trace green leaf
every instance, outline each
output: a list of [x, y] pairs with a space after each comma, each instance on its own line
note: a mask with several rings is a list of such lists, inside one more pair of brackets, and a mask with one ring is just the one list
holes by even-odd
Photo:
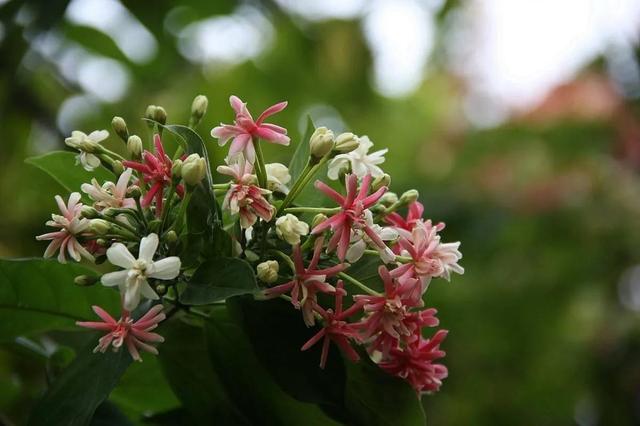
[[[162, 325], [162, 333], [166, 340], [160, 351], [159, 358], [164, 374], [180, 400], [192, 418], [184, 424], [191, 424], [195, 421], [204, 424], [227, 424], [242, 425], [249, 424], [242, 414], [228, 397], [226, 390], [217, 374], [212, 368], [208, 357], [202, 328], [186, 324], [177, 318]], [[234, 350], [230, 347], [217, 350]]]
[[344, 389], [346, 378], [341, 355], [335, 347], [331, 347], [327, 364], [324, 370], [319, 367], [321, 343], [302, 353], [300, 348], [317, 332], [318, 328], [308, 328], [303, 322], [300, 311], [284, 300], [256, 301], [249, 297], [235, 297], [227, 301], [229, 311], [233, 318], [241, 324], [254, 349], [257, 358], [283, 390], [298, 400], [332, 406], [333, 411], [343, 411]]
[[180, 302], [192, 305], [202, 305], [209, 304], [226, 299], [233, 296], [253, 293], [257, 290], [257, 286], [254, 273], [252, 267], [245, 261], [237, 258], [219, 257], [208, 260], [198, 267], [189, 281], [185, 290], [180, 296]]
[[104, 402], [132, 361], [131, 357], [125, 349], [117, 352], [110, 351], [94, 354], [91, 349], [96, 345], [97, 335], [63, 373], [49, 388], [46, 394], [38, 402], [32, 411], [31, 417], [28, 424], [32, 426], [77, 426], [90, 424], [92, 417], [98, 406]]
[[119, 297], [117, 292], [97, 284], [91, 287], [80, 287], [74, 284], [74, 277], [81, 274], [95, 275], [92, 271], [78, 264], [61, 264], [53, 260], [37, 259], [9, 260], [0, 259], [0, 340], [10, 340], [21, 335], [28, 335], [53, 330], [61, 330], [76, 329], [75, 321], [92, 319], [91, 305], [98, 305], [113, 314], [119, 313]]
[[310, 153], [310, 147], [309, 142], [312, 135], [315, 130], [315, 126], [310, 116], [307, 116], [307, 126], [303, 138], [299, 143], [289, 164], [289, 171], [292, 178], [291, 182], [295, 182], [301, 174], [308, 161]]
[[415, 392], [405, 381], [387, 374], [368, 359], [363, 359], [358, 363], [346, 363], [347, 375], [347, 380], [345, 400], [349, 414], [356, 425], [377, 426], [393, 426], [397, 425], [410, 426], [424, 426], [426, 422], [424, 411], [421, 403]]
[[26, 163], [35, 166], [51, 176], [53, 178], [69, 192], [80, 192], [81, 183], [89, 183], [93, 177], [101, 184], [105, 181], [113, 181], [115, 177], [112, 173], [103, 167], [99, 167], [91, 172], [87, 171], [81, 166], [76, 164], [76, 154], [71, 152], [63, 151], [53, 151], [40, 156], [30, 157], [25, 160]]
[[[218, 373], [232, 399], [253, 424], [295, 425], [316, 426], [338, 425], [316, 405], [297, 401], [282, 390], [260, 363], [255, 354], [251, 345], [244, 335], [241, 326], [230, 318], [226, 309], [218, 309], [211, 313], [211, 319], [205, 323], [205, 336], [212, 366]], [[272, 333], [287, 333], [283, 330], [273, 330]], [[275, 346], [271, 350], [278, 353], [279, 348]], [[290, 361], [283, 358], [283, 362]]]

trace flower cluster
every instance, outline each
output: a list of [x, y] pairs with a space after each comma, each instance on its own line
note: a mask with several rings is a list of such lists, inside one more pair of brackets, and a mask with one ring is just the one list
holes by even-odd
[[[176, 312], [188, 316], [196, 313], [182, 297], [203, 266], [224, 244], [213, 245], [213, 238], [228, 238], [230, 251], [253, 269], [259, 288], [254, 294], [256, 302], [279, 298], [287, 300], [309, 329], [309, 339], [300, 349], [306, 351], [320, 345], [320, 367], [325, 367], [332, 342], [354, 363], [365, 354], [385, 372], [405, 379], [418, 394], [439, 390], [448, 368], [436, 362], [446, 354], [439, 348], [448, 332], [439, 328], [436, 309], [425, 306], [425, 295], [431, 281], [440, 277], [450, 281], [452, 273], [462, 274], [460, 244], [441, 242], [444, 223], [435, 223], [424, 217], [424, 209], [414, 189], [399, 195], [389, 191], [390, 176], [381, 169], [387, 149], [371, 152], [374, 143], [367, 137], [348, 133], [336, 135], [325, 127], [315, 128], [301, 154], [295, 171], [280, 163], [265, 163], [261, 142], [287, 146], [291, 142], [285, 128], [264, 121], [287, 107], [286, 101], [269, 107], [254, 120], [245, 102], [232, 95], [233, 123], [216, 126], [210, 131], [221, 147], [231, 140], [227, 156], [213, 177], [205, 151], [186, 143], [171, 155], [166, 152], [161, 132], [171, 132], [172, 126], [165, 126], [166, 111], [153, 105], [146, 111], [152, 133], [147, 151], [139, 135], [130, 135], [123, 119], [116, 117], [113, 122], [115, 133], [125, 142], [126, 158], [107, 148], [109, 142], [106, 130], [86, 134], [75, 130], [66, 144], [79, 152], [78, 161], [89, 171], [102, 166], [114, 174], [112, 181], [100, 182], [94, 179], [80, 186], [85, 198], [77, 191], [71, 194], [67, 203], [55, 196], [60, 211], [47, 224], [56, 230], [36, 237], [50, 242], [44, 256], [58, 255], [59, 261], [109, 262], [115, 269], [100, 276], [101, 284], [119, 291], [122, 309], [119, 321], [97, 305], [92, 308], [103, 322], [80, 321], [78, 325], [107, 332], [100, 340], [96, 351], [126, 347], [134, 360], [141, 360], [140, 351], [158, 353], [154, 345], [164, 339], [152, 330]], [[200, 95], [193, 103], [190, 126], [193, 130], [205, 116], [207, 99]], [[314, 191], [330, 205], [304, 205], [302, 193]], [[91, 279], [77, 279], [77, 283], [91, 284]]]

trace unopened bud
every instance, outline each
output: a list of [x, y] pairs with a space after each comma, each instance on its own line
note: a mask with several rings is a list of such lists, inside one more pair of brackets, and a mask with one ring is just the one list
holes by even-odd
[[107, 247], [109, 243], [108, 242], [108, 241], [102, 238], [99, 238], [95, 240], [97, 245], [101, 247]]
[[120, 213], [119, 209], [110, 207], [105, 209], [100, 212], [105, 216], [111, 218], [115, 217]]
[[167, 292], [167, 287], [163, 284], [158, 284], [155, 288], [155, 292], [160, 296], [162, 296], [166, 294]]
[[166, 123], [167, 119], [167, 114], [164, 108], [160, 106], [156, 106], [155, 111], [154, 109], [153, 119], [159, 123], [163, 125]]
[[127, 151], [132, 160], [140, 160], [142, 157], [143, 147], [143, 143], [140, 137], [136, 135], [133, 135], [128, 138], [127, 143]]
[[191, 115], [194, 126], [198, 124], [206, 113], [208, 105], [208, 100], [206, 96], [202, 95], [197, 95], [194, 99], [192, 103], [191, 110]]
[[94, 219], [100, 217], [100, 215], [95, 208], [85, 205], [81, 208], [81, 213], [82, 217], [89, 219]]
[[172, 177], [177, 178], [183, 177], [182, 176], [182, 171], [183, 161], [179, 159], [177, 159], [173, 161], [172, 170]]
[[276, 219], [276, 232], [277, 236], [292, 245], [300, 244], [301, 236], [309, 234], [309, 228], [308, 224], [300, 220], [294, 214], [287, 214]]
[[268, 260], [257, 265], [256, 270], [258, 279], [268, 284], [274, 283], [278, 279], [279, 266], [278, 262], [274, 260]]
[[347, 153], [352, 151], [358, 148], [360, 143], [358, 138], [355, 134], [348, 132], [340, 134], [335, 141], [335, 145], [334, 149], [341, 153]]
[[192, 186], [196, 185], [200, 183], [204, 177], [206, 173], [206, 166], [205, 159], [194, 153], [190, 155], [183, 161], [181, 173], [184, 181], [187, 185]]
[[113, 129], [118, 136], [125, 142], [127, 142], [129, 135], [128, 129], [125, 121], [122, 117], [114, 116], [111, 123]]
[[310, 151], [311, 155], [317, 159], [322, 158], [332, 150], [334, 146], [334, 136], [333, 132], [325, 127], [318, 127], [311, 136], [310, 141]]
[[391, 182], [391, 176], [386, 173], [380, 176], [379, 176], [373, 180], [372, 185], [371, 187], [373, 191], [377, 191], [379, 189], [383, 187], [387, 187], [388, 188]]
[[84, 275], [79, 275], [74, 278], [74, 283], [79, 286], [89, 286], [93, 285], [98, 282], [98, 278], [94, 276]]
[[140, 198], [141, 196], [141, 191], [140, 187], [136, 185], [131, 185], [127, 190], [127, 196], [135, 199], [136, 198]]
[[104, 235], [108, 233], [111, 229], [111, 227], [112, 227], [110, 223], [102, 219], [93, 219], [90, 221], [90, 225], [89, 227], [90, 231], [98, 235]]
[[159, 229], [161, 225], [161, 220], [157, 219], [155, 219], [149, 222], [149, 228], [151, 232], [158, 233]]
[[385, 192], [379, 200], [380, 203], [386, 207], [388, 207], [392, 205], [397, 202], [399, 201], [397, 194], [393, 192]]
[[[149, 105], [146, 110], [145, 113], [145, 118], [149, 120], [155, 120], [155, 112], [157, 108], [157, 106], [153, 105]], [[147, 122], [148, 127], [153, 129], [154, 123], [150, 122]]]
[[114, 173], [119, 176], [119, 175], [123, 173], [125, 168], [124, 167], [123, 163], [119, 160], [115, 160], [114, 162], [113, 160], [112, 166], [111, 166]]
[[312, 228], [314, 228], [320, 224], [321, 223], [328, 219], [329, 218], [325, 215], [321, 213], [319, 213], [313, 218], [312, 223]]
[[178, 235], [177, 234], [174, 230], [170, 230], [166, 235], [165, 238], [167, 242], [167, 243], [171, 244], [175, 243], [178, 239]]
[[419, 194], [417, 190], [413, 189], [411, 189], [402, 194], [400, 198], [400, 202], [404, 204], [409, 204], [417, 200], [419, 196]]

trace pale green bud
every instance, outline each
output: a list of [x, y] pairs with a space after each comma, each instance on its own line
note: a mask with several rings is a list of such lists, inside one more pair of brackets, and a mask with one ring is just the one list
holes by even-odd
[[373, 191], [377, 191], [379, 189], [383, 187], [389, 187], [390, 183], [391, 183], [391, 179], [390, 175], [386, 174], [384, 174], [374, 179], [371, 187]]
[[409, 204], [417, 200], [419, 196], [419, 194], [417, 190], [413, 189], [411, 189], [402, 194], [400, 198], [400, 202], [404, 204]]
[[132, 160], [139, 160], [142, 158], [143, 148], [143, 143], [140, 137], [136, 135], [131, 135], [127, 141], [127, 151]]
[[334, 136], [333, 132], [325, 127], [318, 127], [311, 136], [310, 141], [310, 152], [312, 156], [318, 159], [322, 158], [332, 150], [334, 146]]
[[193, 121], [193, 125], [197, 125], [201, 120], [206, 113], [208, 106], [208, 100], [206, 96], [202, 95], [197, 95], [194, 99], [192, 103], [191, 110], [191, 116]]
[[172, 177], [177, 178], [183, 177], [182, 176], [182, 171], [183, 161], [179, 159], [177, 159], [173, 161], [172, 170]]
[[140, 198], [141, 196], [141, 191], [140, 187], [136, 185], [133, 185], [129, 187], [127, 191], [127, 196], [129, 197], [136, 198]]
[[118, 116], [114, 116], [111, 123], [112, 127], [115, 132], [123, 141], [127, 142], [129, 135], [127, 125], [124, 119]]
[[93, 285], [98, 282], [98, 278], [94, 276], [84, 275], [79, 275], [74, 278], [74, 283], [79, 286], [89, 286]]
[[379, 202], [385, 206], [386, 207], [388, 207], [396, 203], [399, 199], [397, 194], [393, 192], [387, 192], [380, 198]]
[[312, 221], [312, 228], [314, 228], [320, 224], [321, 223], [328, 219], [328, 217], [324, 214], [320, 213], [315, 215]]
[[153, 119], [159, 123], [164, 125], [166, 123], [167, 119], [167, 115], [166, 111], [163, 107], [159, 106], [156, 106], [153, 117]]
[[277, 261], [273, 260], [268, 260], [257, 265], [256, 269], [257, 273], [257, 278], [262, 281], [268, 284], [274, 283], [278, 279], [279, 265]]
[[358, 148], [360, 143], [358, 138], [355, 134], [348, 132], [340, 134], [335, 141], [335, 145], [334, 149], [341, 153], [347, 153], [352, 151]]
[[205, 159], [194, 153], [190, 155], [183, 161], [181, 174], [183, 179], [186, 184], [192, 186], [196, 185], [201, 182], [204, 177], [206, 173], [206, 166]]
[[103, 235], [108, 234], [112, 227], [110, 223], [105, 220], [101, 219], [91, 219], [89, 227], [90, 231], [98, 235]]
[[100, 215], [96, 209], [90, 206], [84, 205], [81, 209], [81, 213], [82, 217], [89, 219], [94, 219], [100, 217]]
[[115, 174], [119, 176], [121, 174], [124, 172], [124, 167], [123, 163], [119, 160], [115, 160], [112, 164], [112, 169]]

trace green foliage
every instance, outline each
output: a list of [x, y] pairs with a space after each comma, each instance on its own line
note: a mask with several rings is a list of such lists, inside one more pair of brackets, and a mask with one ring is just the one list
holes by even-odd
[[109, 180], [113, 181], [114, 175], [103, 167], [99, 167], [92, 172], [86, 171], [81, 165], [76, 164], [75, 153], [63, 151], [54, 151], [39, 156], [26, 158], [25, 162], [38, 168], [46, 173], [61, 185], [67, 192], [80, 192], [84, 199], [88, 199], [86, 195], [80, 191], [81, 183], [89, 183], [93, 177], [101, 184], [105, 181]]
[[80, 287], [74, 284], [74, 277], [78, 275], [92, 275], [93, 272], [77, 264], [60, 264], [54, 260], [34, 259], [12, 260], [0, 259], [0, 340], [10, 340], [17, 336], [34, 334], [54, 330], [75, 329], [75, 321], [92, 318], [91, 305], [99, 305], [111, 313], [119, 312], [119, 296], [117, 292], [99, 285], [88, 287]]
[[199, 266], [189, 280], [185, 290], [180, 296], [180, 302], [190, 305], [205, 305], [224, 300], [233, 296], [253, 293], [258, 289], [253, 269], [246, 261], [237, 258], [217, 257], [206, 261]]

